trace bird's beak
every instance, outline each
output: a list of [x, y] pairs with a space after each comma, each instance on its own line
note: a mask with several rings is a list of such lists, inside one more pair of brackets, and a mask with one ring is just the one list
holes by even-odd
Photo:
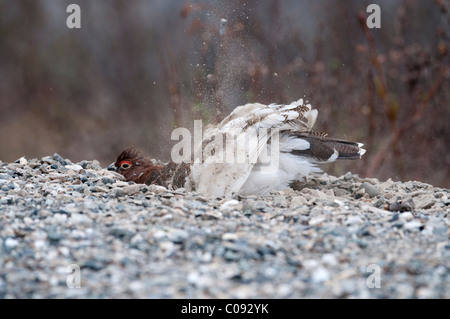
[[117, 167], [116, 167], [114, 162], [110, 164], [107, 168], [107, 170], [112, 171], [117, 171]]

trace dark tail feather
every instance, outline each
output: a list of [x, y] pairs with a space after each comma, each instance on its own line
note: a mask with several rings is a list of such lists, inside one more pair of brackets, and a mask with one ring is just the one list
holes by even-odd
[[367, 151], [361, 147], [364, 145], [360, 143], [329, 139], [328, 141], [321, 141], [325, 143], [330, 147], [335, 149], [338, 151], [339, 155], [337, 159], [360, 159], [362, 155]]
[[[295, 133], [292, 135], [310, 142], [310, 148], [306, 150], [293, 150], [292, 153], [298, 155], [302, 155], [311, 156], [320, 161], [333, 161], [336, 159], [360, 159], [362, 155], [367, 151], [362, 148], [363, 144], [329, 138], [325, 136], [314, 134], [307, 134]], [[336, 157], [336, 152], [337, 150], [338, 156]]]

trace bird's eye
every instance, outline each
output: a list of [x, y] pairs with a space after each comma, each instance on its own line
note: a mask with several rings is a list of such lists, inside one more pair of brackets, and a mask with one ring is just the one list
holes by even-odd
[[129, 161], [122, 161], [120, 164], [120, 168], [125, 169], [127, 169], [131, 167], [132, 163]]

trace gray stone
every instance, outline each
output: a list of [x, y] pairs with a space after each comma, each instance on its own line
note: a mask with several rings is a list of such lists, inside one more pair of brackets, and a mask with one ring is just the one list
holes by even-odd
[[430, 199], [426, 199], [418, 201], [416, 205], [418, 209], [428, 209], [432, 207], [436, 202], [437, 201], [433, 198], [428, 198]]
[[404, 228], [408, 230], [417, 230], [423, 226], [423, 223], [420, 221], [416, 219], [411, 221], [410, 221], [404, 224]]
[[53, 159], [54, 160], [58, 162], [62, 165], [64, 165], [62, 166], [68, 165], [68, 164], [65, 159], [60, 156], [59, 154], [55, 153], [54, 152]]
[[[65, 167], [51, 156], [44, 160], [30, 159], [27, 164], [0, 162], [0, 296], [7, 298], [128, 298], [350, 298], [449, 298], [446, 262], [450, 256], [448, 211], [450, 191], [415, 181], [407, 183], [361, 178], [351, 173], [338, 177], [326, 175], [301, 181], [299, 190], [288, 189], [274, 192], [268, 196], [235, 196], [231, 198], [209, 198], [183, 190], [168, 190], [162, 187], [130, 184], [99, 165], [98, 161], [81, 161], [78, 167]], [[68, 289], [66, 280], [75, 265], [81, 269], [81, 289]], [[367, 279], [374, 272], [372, 266], [382, 271], [381, 288], [369, 288]], [[370, 199], [370, 184], [377, 190], [376, 199]], [[53, 164], [57, 165], [57, 170], [49, 169]]]
[[139, 193], [140, 191], [141, 186], [138, 184], [134, 184], [130, 185], [123, 187], [123, 191], [125, 195], [133, 195]]
[[167, 237], [169, 240], [175, 243], [182, 243], [187, 240], [188, 236], [189, 238], [189, 234], [187, 231], [180, 229], [173, 229], [168, 232]]
[[108, 233], [113, 236], [118, 238], [122, 240], [130, 240], [135, 234], [134, 232], [126, 229], [115, 227], [117, 228], [112, 228]]
[[360, 224], [364, 222], [362, 218], [358, 216], [351, 216], [346, 219], [345, 224], [348, 225]]
[[114, 197], [121, 197], [125, 196], [125, 192], [124, 192], [123, 188], [116, 187], [115, 189], [114, 187]]
[[373, 185], [367, 182], [363, 182], [361, 185], [361, 188], [363, 188], [367, 194], [371, 197], [375, 197], [378, 193], [378, 192], [377, 188]]
[[389, 201], [388, 208], [391, 211], [398, 211], [402, 212], [407, 211], [414, 211], [414, 203], [411, 197], [409, 197], [405, 199], [401, 196], [396, 197], [398, 198]]
[[104, 187], [98, 186], [97, 185], [93, 187], [91, 191], [94, 192], [100, 192], [100, 193], [104, 192], [108, 192], [108, 189]]

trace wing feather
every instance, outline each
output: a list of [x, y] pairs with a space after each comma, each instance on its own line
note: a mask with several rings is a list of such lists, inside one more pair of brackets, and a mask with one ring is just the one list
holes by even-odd
[[[287, 105], [277, 104], [266, 105], [257, 103], [249, 104], [238, 107], [218, 125], [209, 128], [205, 133], [201, 147], [205, 148], [211, 143], [216, 143], [217, 150], [202, 156], [202, 160], [196, 159], [191, 170], [190, 183], [198, 192], [213, 196], [218, 196], [222, 195], [229, 196], [239, 191], [248, 178], [261, 153], [266, 147], [275, 131], [288, 131], [307, 132], [311, 130], [317, 117], [317, 110], [312, 110], [309, 104], [305, 105], [302, 99]], [[219, 136], [225, 137], [221, 145], [217, 145], [217, 140], [211, 136]], [[244, 157], [245, 162], [238, 162]], [[231, 157], [228, 152], [233, 152]]]

